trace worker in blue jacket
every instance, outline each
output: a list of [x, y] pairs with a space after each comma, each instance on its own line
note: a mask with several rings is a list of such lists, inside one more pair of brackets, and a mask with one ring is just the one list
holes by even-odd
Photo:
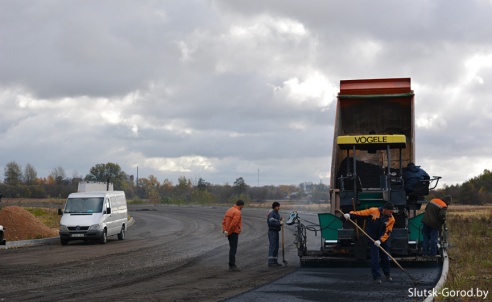
[[396, 219], [392, 216], [394, 209], [392, 202], [386, 202], [383, 207], [373, 207], [365, 210], [357, 211], [352, 211], [344, 214], [344, 219], [366, 219], [367, 223], [366, 232], [374, 241], [368, 239], [370, 245], [371, 265], [371, 271], [373, 279], [375, 283], [382, 283], [381, 281], [380, 264], [387, 281], [392, 281], [392, 278], [390, 274], [390, 262], [387, 254], [380, 250], [380, 247], [384, 248], [388, 253], [387, 241], [391, 234]]
[[268, 260], [268, 267], [279, 267], [283, 265], [278, 262], [279, 240], [279, 232], [283, 226], [283, 218], [279, 215], [280, 203], [278, 202], [273, 202], [272, 208], [268, 214], [267, 218], [268, 232], [269, 245]]
[[403, 171], [404, 189], [407, 194], [411, 194], [413, 191], [418, 182], [422, 180], [430, 180], [430, 177], [427, 172], [418, 166], [417, 166], [412, 162], [410, 162], [407, 166], [407, 168]]

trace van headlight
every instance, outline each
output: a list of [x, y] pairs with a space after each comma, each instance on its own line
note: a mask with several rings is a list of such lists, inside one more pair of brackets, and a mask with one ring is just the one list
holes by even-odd
[[59, 230], [62, 232], [68, 232], [69, 231], [67, 227], [68, 226], [62, 225], [61, 224]]
[[100, 224], [93, 224], [95, 225], [91, 225], [88, 229], [89, 230], [99, 230], [100, 228]]

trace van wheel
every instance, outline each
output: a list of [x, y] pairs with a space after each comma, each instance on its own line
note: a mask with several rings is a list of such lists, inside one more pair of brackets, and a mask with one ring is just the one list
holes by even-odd
[[125, 238], [125, 227], [123, 224], [121, 231], [118, 235], [118, 239], [120, 240], [124, 240]]
[[68, 245], [69, 240], [60, 238], [61, 245]]
[[107, 242], [107, 232], [108, 231], [104, 230], [102, 235], [100, 239], [99, 238], [99, 243], [102, 244], [106, 244]]

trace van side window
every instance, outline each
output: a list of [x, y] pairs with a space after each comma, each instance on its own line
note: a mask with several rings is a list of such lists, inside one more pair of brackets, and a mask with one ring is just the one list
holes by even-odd
[[105, 203], [104, 212], [108, 211], [107, 210], [107, 208], [111, 208], [111, 204], [109, 198], [107, 198]]

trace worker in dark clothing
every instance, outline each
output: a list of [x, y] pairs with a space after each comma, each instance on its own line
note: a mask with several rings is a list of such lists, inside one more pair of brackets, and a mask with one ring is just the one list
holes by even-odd
[[421, 180], [430, 180], [430, 178], [426, 171], [425, 171], [419, 167], [421, 166], [417, 166], [412, 162], [410, 162], [407, 166], [407, 168], [403, 171], [404, 189], [407, 194], [408, 194], [412, 193], [417, 183]]
[[280, 216], [279, 211], [280, 207], [280, 203], [273, 201], [272, 208], [268, 214], [267, 218], [268, 232], [269, 245], [268, 260], [268, 267], [278, 267], [283, 266], [278, 262], [279, 240], [279, 232], [283, 226], [283, 218]]
[[395, 220], [392, 214], [394, 210], [394, 205], [390, 202], [386, 202], [383, 207], [374, 207], [364, 210], [358, 211], [354, 211], [344, 214], [344, 219], [366, 219], [367, 223], [366, 232], [375, 242], [369, 240], [371, 260], [371, 271], [373, 279], [376, 283], [381, 283], [380, 264], [387, 281], [392, 281], [392, 278], [390, 274], [390, 263], [388, 255], [380, 250], [380, 246], [388, 252], [387, 241], [392, 231]]
[[428, 204], [425, 209], [425, 213], [422, 219], [423, 226], [422, 230], [423, 236], [423, 241], [422, 248], [423, 246], [422, 256], [427, 257], [435, 257], [437, 253], [437, 243], [438, 235], [441, 230], [446, 218], [447, 207], [452, 201], [452, 196], [447, 195], [440, 199], [436, 198], [432, 199]]
[[242, 218], [241, 211], [245, 205], [243, 200], [237, 200], [236, 204], [232, 207], [228, 209], [224, 216], [222, 224], [222, 230], [224, 235], [228, 238], [229, 244], [229, 270], [233, 272], [237, 272], [241, 271], [239, 267], [236, 266], [236, 260], [235, 256], [237, 251], [239, 235], [242, 229]]

